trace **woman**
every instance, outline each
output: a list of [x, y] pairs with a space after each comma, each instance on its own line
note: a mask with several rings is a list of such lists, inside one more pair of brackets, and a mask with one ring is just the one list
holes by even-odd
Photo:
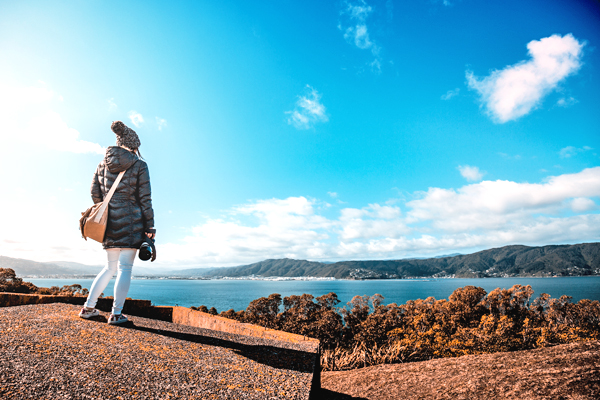
[[98, 298], [116, 272], [117, 274], [114, 290], [114, 301], [108, 324], [121, 324], [127, 322], [127, 318], [122, 315], [122, 310], [130, 285], [132, 269], [137, 250], [144, 241], [146, 236], [151, 239], [155, 238], [154, 219], [151, 198], [151, 192], [148, 167], [145, 161], [141, 159], [139, 148], [141, 144], [138, 135], [121, 121], [114, 121], [110, 127], [117, 136], [117, 146], [109, 147], [103, 160], [97, 167], [91, 186], [91, 193], [94, 203], [102, 202], [121, 171], [125, 172], [109, 204], [109, 213], [103, 247], [107, 253], [108, 263], [92, 283], [87, 300], [79, 314], [80, 318], [90, 318], [100, 314], [95, 308]]

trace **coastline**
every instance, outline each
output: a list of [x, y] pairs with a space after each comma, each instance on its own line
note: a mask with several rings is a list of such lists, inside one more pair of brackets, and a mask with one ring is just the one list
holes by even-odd
[[[177, 276], [167, 275], [163, 276], [141, 275], [133, 275], [131, 279], [142, 280], [245, 280], [268, 281], [412, 281], [466, 279], [479, 279], [483, 280], [488, 279], [519, 278], [548, 278], [591, 277], [600, 276], [600, 274], [578, 275], [549, 275], [525, 274], [511, 275], [507, 274], [500, 276], [425, 276], [394, 278], [376, 277], [378, 278], [346, 278], [324, 277], [305, 276], [291, 277], [274, 277], [252, 276], [230, 277], [213, 277], [191, 276]], [[19, 275], [25, 279], [94, 279], [97, 274], [68, 275], [49, 274], [45, 275]]]

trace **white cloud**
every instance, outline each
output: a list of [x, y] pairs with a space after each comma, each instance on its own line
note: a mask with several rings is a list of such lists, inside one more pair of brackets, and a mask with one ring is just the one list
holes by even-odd
[[[210, 219], [192, 230], [192, 235], [185, 238], [182, 244], [165, 245], [166, 258], [175, 262], [200, 263], [207, 265], [223, 265], [250, 262], [266, 258], [319, 258], [323, 255], [324, 243], [329, 237], [325, 231], [331, 227], [332, 222], [323, 217], [315, 214], [315, 202], [304, 197], [291, 197], [286, 199], [277, 199], [263, 200], [232, 208], [226, 218]], [[243, 223], [239, 219], [249, 217], [254, 223]]]
[[156, 122], [159, 130], [160, 131], [167, 126], [167, 122], [166, 119], [158, 118], [160, 117], [155, 117]]
[[575, 212], [586, 212], [592, 210], [597, 209], [597, 205], [596, 204], [592, 199], [588, 198], [584, 198], [578, 197], [579, 198], [574, 198], [571, 202], [571, 209]]
[[452, 189], [430, 188], [421, 199], [411, 201], [406, 204], [412, 209], [408, 214], [408, 220], [413, 221], [425, 220], [432, 221], [432, 226], [435, 230], [450, 231], [469, 231], [479, 229], [497, 229], [514, 225], [518, 226], [535, 221], [537, 214], [556, 214], [567, 209], [566, 201], [577, 197], [588, 198], [600, 196], [600, 166], [574, 174], [566, 174], [549, 178], [546, 182], [533, 184], [499, 180], [482, 182], [465, 186], [457, 190]]
[[2, 137], [8, 143], [24, 143], [37, 146], [41, 145], [54, 150], [78, 153], [93, 153], [104, 154], [104, 148], [98, 144], [80, 139], [80, 134], [75, 128], [70, 128], [60, 115], [53, 108], [55, 101], [64, 101], [61, 96], [48, 89], [44, 83], [35, 87], [22, 87], [0, 83], [0, 118], [3, 122]]
[[469, 181], [478, 181], [482, 179], [485, 174], [485, 172], [481, 172], [478, 167], [466, 165], [462, 166], [458, 166], [457, 168], [463, 177]]
[[[75, 193], [54, 186], [50, 193], [42, 194], [38, 193], [34, 187], [18, 187], [11, 189], [11, 196], [5, 196], [1, 199], [0, 218], [2, 225], [0, 232], [0, 255], [11, 257], [28, 259], [38, 261], [73, 261], [91, 265], [100, 265], [105, 262], [106, 256], [100, 245], [92, 240], [84, 241], [78, 231], [77, 221], [81, 216], [80, 212], [92, 204], [89, 194], [88, 182]], [[38, 221], [40, 215], [44, 215], [44, 225], [51, 227], [51, 235], [47, 229], [31, 229]], [[73, 203], [80, 204], [81, 209], [73, 208], [65, 212], [65, 204], [72, 203], [74, 197], [79, 198], [83, 201]], [[67, 170], [64, 178], [72, 178]], [[36, 209], [36, 214], [30, 211]]]
[[98, 144], [79, 139], [79, 132], [73, 128], [69, 128], [66, 122], [62, 120], [61, 116], [52, 110], [35, 117], [31, 122], [30, 127], [32, 131], [38, 132], [41, 134], [28, 137], [34, 140], [38, 144], [44, 144], [51, 149], [76, 153], [90, 153], [105, 154], [105, 149]]
[[137, 127], [139, 127], [144, 121], [144, 119], [142, 115], [136, 111], [135, 110], [131, 110], [128, 114], [128, 116], [133, 124]]
[[[57, 111], [61, 107], [73, 107], [68, 97], [63, 98], [42, 82], [32, 86], [22, 86], [0, 82], [0, 119], [3, 125], [0, 134], [6, 165], [17, 165], [18, 168], [0, 170], [0, 182], [10, 182], [10, 194], [0, 197], [0, 255], [43, 261], [60, 260], [77, 261], [97, 265], [104, 262], [105, 257], [101, 247], [82, 240], [77, 228], [77, 222], [85, 208], [90, 206], [89, 186], [92, 170], [84, 182], [78, 182], [78, 168], [73, 162], [88, 162], [93, 159], [101, 160], [96, 154], [104, 155], [105, 150], [99, 144], [81, 139], [79, 131], [71, 127]], [[40, 215], [44, 215], [44, 224], [52, 229], [50, 235], [48, 229], [30, 229], [37, 224]], [[67, 153], [94, 153], [91, 157], [80, 158], [71, 156]]]
[[447, 93], [441, 96], [441, 99], [444, 100], [449, 100], [454, 97], [458, 96], [460, 91], [460, 88], [458, 88], [451, 90], [447, 91]]
[[322, 96], [314, 89], [307, 85], [306, 88], [306, 94], [299, 97], [294, 110], [285, 112], [289, 115], [287, 122], [291, 125], [298, 129], [307, 129], [312, 128], [317, 122], [327, 122], [328, 118], [325, 106], [320, 101]]
[[582, 50], [584, 43], [577, 40], [570, 33], [564, 36], [554, 35], [538, 40], [533, 40], [527, 44], [528, 52], [530, 59], [492, 72], [489, 76], [481, 79], [476, 78], [470, 70], [466, 72], [468, 86], [478, 92], [481, 97], [481, 101], [487, 112], [495, 122], [502, 123], [520, 118], [538, 107], [544, 97], [555, 89], [564, 79], [578, 71], [581, 65]]
[[399, 205], [370, 204], [362, 208], [344, 207], [336, 217], [324, 217], [333, 211], [318, 201], [301, 196], [284, 199], [261, 200], [234, 207], [222, 217], [208, 220], [192, 229], [192, 234], [181, 243], [163, 246], [162, 256], [178, 265], [239, 265], [269, 258], [293, 258], [319, 260], [365, 259], [385, 259], [444, 254], [459, 251], [464, 252], [511, 244], [543, 245], [557, 243], [575, 243], [600, 239], [600, 216], [596, 202], [600, 195], [600, 166], [576, 173], [550, 177], [540, 183], [521, 183], [509, 181], [486, 181], [454, 189], [430, 188], [427, 192], [414, 194], [415, 199]]
[[[397, 199], [386, 204], [371, 203], [361, 208], [333, 205], [303, 196], [258, 200], [232, 207], [206, 219], [189, 228], [187, 237], [177, 242], [160, 243], [158, 262], [142, 267], [173, 268], [240, 265], [271, 258], [289, 258], [317, 260], [370, 259], [393, 259], [474, 251], [511, 244], [538, 245], [600, 241], [600, 166], [572, 174], [552, 176], [537, 183], [526, 183], [503, 180], [479, 182], [456, 188], [430, 188], [425, 192], [406, 194], [409, 201]], [[68, 188], [52, 190], [41, 203], [30, 187], [13, 187], [10, 196], [4, 198], [0, 210], [0, 247], [3, 255], [43, 261], [62, 260], [83, 262], [96, 265], [104, 263], [104, 254], [97, 243], [82, 241], [76, 226], [63, 221], [77, 221], [79, 212], [89, 204], [86, 181], [70, 192]], [[49, 237], [45, 231], [29, 229], [34, 224], [30, 209], [35, 209], [48, 217], [46, 223], [55, 228]], [[80, 197], [81, 209], [71, 208], [66, 211], [62, 204], [74, 197]]]
[[347, 208], [341, 210], [341, 215], [339, 219], [340, 228], [341, 228], [339, 236], [342, 240], [363, 239], [384, 237], [385, 238], [397, 238], [410, 231], [401, 218], [401, 211], [399, 207], [386, 206], [382, 206], [378, 204], [372, 204], [367, 207], [361, 209]]
[[559, 152], [559, 156], [562, 158], [569, 158], [581, 153], [591, 150], [593, 149], [589, 146], [585, 146], [581, 148], [577, 148], [573, 146], [568, 146], [564, 148], [562, 148]]

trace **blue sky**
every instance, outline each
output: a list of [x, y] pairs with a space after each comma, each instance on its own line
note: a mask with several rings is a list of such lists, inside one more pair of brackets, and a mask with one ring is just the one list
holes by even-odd
[[151, 175], [159, 254], [155, 268], [240, 265], [270, 258], [288, 257], [315, 260], [389, 259], [469, 252], [511, 244], [538, 245], [600, 241], [600, 53], [600, 8], [595, 1], [483, 1], [479, 0], [343, 1], [304, 1], [257, 2], [57, 1], [0, 2], [0, 116], [2, 120], [0, 155], [0, 255], [46, 261], [61, 260], [100, 265], [105, 257], [98, 244], [81, 240], [77, 227], [78, 214], [90, 205], [89, 184], [105, 148], [116, 143], [110, 122], [120, 119], [138, 132]]

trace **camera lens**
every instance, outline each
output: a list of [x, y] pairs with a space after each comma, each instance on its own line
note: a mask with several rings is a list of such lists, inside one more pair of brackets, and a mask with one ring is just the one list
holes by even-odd
[[139, 254], [139, 258], [144, 261], [146, 261], [150, 259], [152, 255], [152, 249], [150, 245], [148, 243], [144, 242], [140, 247]]

